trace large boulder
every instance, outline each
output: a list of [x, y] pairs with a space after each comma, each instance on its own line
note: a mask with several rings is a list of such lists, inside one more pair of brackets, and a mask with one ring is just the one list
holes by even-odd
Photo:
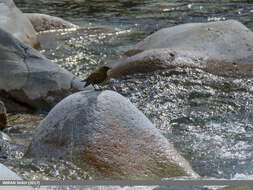
[[2, 0], [0, 3], [0, 28], [1, 28], [8, 32], [12, 34], [18, 39], [26, 44], [31, 46], [35, 48], [39, 48], [40, 44], [38, 39], [36, 35], [36, 32], [30, 22], [15, 5], [13, 1], [14, 0]]
[[79, 79], [69, 72], [63, 69], [59, 66], [53, 63], [47, 59], [37, 51], [21, 42], [8, 33], [1, 29], [0, 30], [0, 81], [0, 98], [6, 105], [8, 112], [15, 112], [37, 110], [39, 109], [48, 110], [63, 98], [73, 92], [82, 89], [82, 84]]
[[237, 77], [253, 77], [253, 32], [237, 21], [233, 20], [228, 20], [226, 21], [222, 21], [206, 23], [196, 23], [184, 24], [168, 28], [162, 29], [156, 32], [137, 44], [133, 49], [129, 50], [126, 54], [132, 57], [122, 60], [119, 65], [114, 65], [110, 75], [113, 77], [117, 77], [123, 75], [139, 72], [147, 72], [159, 69], [168, 69], [172, 67], [196, 67], [217, 75]]
[[78, 26], [71, 23], [62, 19], [62, 18], [57, 17], [44, 14], [32, 13], [24, 13], [24, 14], [30, 21], [34, 28], [37, 32], [41, 31], [57, 29], [72, 28], [78, 28]]
[[32, 141], [25, 155], [27, 157], [44, 158], [42, 157], [65, 159], [70, 160], [90, 173], [93, 178], [98, 179], [156, 179], [183, 176], [198, 177], [189, 164], [173, 147], [167, 140], [142, 113], [125, 98], [113, 91], [83, 91], [74, 94], [64, 99], [52, 109], [36, 130]]

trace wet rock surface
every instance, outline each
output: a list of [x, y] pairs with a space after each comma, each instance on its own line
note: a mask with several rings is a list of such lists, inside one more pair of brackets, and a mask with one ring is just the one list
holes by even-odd
[[61, 68], [47, 59], [37, 51], [17, 40], [11, 35], [0, 29], [0, 56], [1, 60], [0, 81], [0, 99], [4, 102], [9, 112], [20, 112], [40, 110], [48, 110], [59, 101], [67, 95], [82, 88], [80, 80], [69, 72]]
[[125, 98], [113, 91], [91, 91], [87, 92], [84, 91], [74, 94], [66, 98], [54, 107], [36, 130], [31, 144], [26, 153], [26, 157], [44, 158], [42, 157], [67, 159], [91, 172], [95, 179], [103, 178], [101, 179], [156, 179], [166, 177], [185, 176], [198, 177], [198, 175], [193, 171], [188, 163], [159, 132], [148, 119]]
[[78, 26], [73, 24], [58, 17], [48, 15], [44, 14], [34, 13], [24, 13], [24, 16], [28, 18], [31, 23], [36, 31], [38, 32], [48, 30], [58, 29], [69, 28], [78, 28]]
[[237, 21], [233, 20], [227, 20], [229, 21], [224, 21], [205, 23], [190, 23], [162, 29], [149, 36], [137, 44], [133, 49], [129, 50], [126, 54], [133, 57], [120, 60], [118, 64], [115, 65], [112, 71], [112, 76], [119, 76], [132, 73], [152, 71], [160, 69], [168, 69], [172, 67], [197, 67], [213, 74], [230, 77], [253, 77], [253, 68], [252, 64], [253, 58], [253, 32]]
[[39, 48], [40, 44], [38, 39], [36, 35], [36, 31], [34, 30], [32, 25], [30, 22], [16, 6], [13, 0], [2, 0], [0, 3], [0, 28], [1, 28], [10, 33], [18, 39], [26, 44], [31, 46], [35, 48]]

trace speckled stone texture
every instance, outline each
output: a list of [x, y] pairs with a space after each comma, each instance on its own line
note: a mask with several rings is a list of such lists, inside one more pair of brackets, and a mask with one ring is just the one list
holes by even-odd
[[27, 151], [26, 157], [34, 157], [39, 159], [44, 157], [51, 158], [67, 159], [72, 161], [89, 172], [96, 179], [158, 179], [167, 177], [186, 176], [197, 178], [198, 176], [192, 169], [188, 162], [183, 158], [145, 116], [142, 112], [137, 109], [131, 102], [116, 92], [110, 91], [83, 91], [74, 94], [64, 99], [52, 109], [36, 130], [32, 142]]

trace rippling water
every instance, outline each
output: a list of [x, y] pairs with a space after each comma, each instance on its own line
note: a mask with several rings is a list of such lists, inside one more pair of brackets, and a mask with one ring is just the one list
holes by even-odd
[[192, 22], [205, 22], [210, 20], [225, 19], [236, 19], [247, 25], [249, 28], [253, 28], [252, 18], [253, 12], [253, 2], [249, 0], [135, 0], [70, 0], [64, 0], [60, 1], [56, 0], [40, 0], [36, 1], [36, 4], [28, 0], [15, 0], [16, 4], [25, 12], [38, 12], [58, 16], [77, 24], [83, 26], [91, 24], [95, 26], [99, 25], [103, 25], [122, 28], [135, 28], [146, 33], [154, 32], [155, 30], [177, 24]]
[[[161, 131], [192, 165], [196, 172], [205, 177], [226, 178], [230, 179], [237, 175], [253, 175], [253, 169], [253, 87], [253, 79], [237, 79], [220, 77], [195, 69], [179, 69], [173, 72], [167, 71], [162, 71], [154, 73], [136, 75], [119, 80], [112, 79], [103, 89], [112, 89], [129, 98]], [[29, 0], [17, 0], [15, 4], [25, 12], [33, 12], [49, 14], [61, 17], [81, 26], [81, 29], [67, 32], [41, 33], [42, 46], [47, 51], [43, 52], [50, 58], [79, 77], [85, 77], [96, 67], [107, 62], [114, 62], [121, 57], [123, 52], [150, 34], [162, 28], [190, 22], [204, 22], [218, 20], [237, 19], [253, 30], [253, 1], [221, 0], [190, 0], [186, 1], [172, 0], [141, 0], [137, 1], [119, 0], [108, 0], [104, 1], [98, 0], [89, 1], [81, 0], [63, 1], [39, 0], [33, 3]], [[18, 163], [16, 164], [6, 162], [7, 165], [11, 165], [22, 175], [27, 178], [31, 177], [31, 171], [40, 171], [44, 177], [64, 179], [72, 172], [72, 179], [87, 178], [79, 173], [79, 169], [69, 163], [53, 163], [55, 161], [39, 163], [22, 159], [23, 172], [18, 169]], [[64, 164], [59, 170], [49, 170], [50, 166], [59, 167]], [[64, 171], [64, 167], [69, 168], [68, 172]], [[67, 175], [58, 173], [63, 170]]]

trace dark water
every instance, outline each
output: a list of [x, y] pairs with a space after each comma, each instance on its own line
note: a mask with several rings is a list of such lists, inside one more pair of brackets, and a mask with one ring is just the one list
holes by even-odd
[[[178, 69], [177, 72], [163, 71], [142, 75], [134, 75], [121, 80], [112, 79], [105, 89], [112, 89], [127, 97], [149, 118], [192, 165], [195, 171], [204, 177], [235, 179], [239, 177], [252, 178], [253, 172], [253, 79], [239, 79], [219, 77], [196, 69]], [[190, 22], [205, 22], [217, 20], [234, 19], [241, 21], [253, 31], [253, 1], [221, 0], [198, 0], [186, 1], [173, 0], [169, 1], [161, 0], [146, 0], [132, 1], [122, 0], [116, 1], [110, 0], [104, 1], [66, 0], [60, 1], [40, 0], [33, 3], [28, 0], [15, 0], [17, 5], [23, 12], [33, 12], [49, 14], [61, 17], [83, 27], [75, 31], [41, 34], [42, 45], [45, 50], [45, 54], [51, 59], [76, 75], [84, 78], [97, 66], [111, 61], [117, 64], [117, 59], [121, 57], [123, 52], [150, 34], [162, 28]], [[78, 173], [79, 169], [69, 163], [62, 163], [62, 169], [50, 171], [50, 166], [55, 165], [55, 169], [59, 165], [53, 161], [41, 163], [26, 160], [22, 160], [23, 167], [31, 166], [36, 167], [35, 171], [40, 171], [44, 166], [49, 172], [42, 172], [44, 177], [48, 174], [53, 178], [65, 179], [66, 175], [58, 173], [66, 167], [75, 174], [71, 179], [87, 178]], [[28, 168], [23, 176], [29, 177], [33, 168]], [[15, 164], [7, 163], [15, 168], [17, 172], [22, 173]]]

